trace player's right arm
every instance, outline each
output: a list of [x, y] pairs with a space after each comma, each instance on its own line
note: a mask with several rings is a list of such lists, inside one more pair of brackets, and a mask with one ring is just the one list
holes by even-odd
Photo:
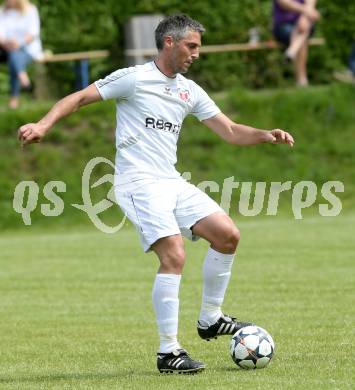
[[67, 116], [76, 111], [83, 106], [102, 100], [102, 98], [95, 84], [91, 84], [90, 86], [82, 90], [69, 95], [58, 101], [44, 117], [36, 123], [31, 123], [21, 126], [18, 131], [18, 137], [21, 142], [24, 145], [32, 143], [40, 142], [45, 135], [50, 129], [57, 122], [62, 118]]

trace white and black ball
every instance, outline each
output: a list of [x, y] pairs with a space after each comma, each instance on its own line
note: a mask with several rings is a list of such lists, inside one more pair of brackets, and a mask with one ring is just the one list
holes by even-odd
[[230, 347], [230, 353], [233, 360], [239, 368], [246, 369], [264, 368], [268, 365], [273, 356], [275, 348], [274, 342], [270, 334], [263, 328], [256, 326], [247, 326], [237, 331], [232, 337]]

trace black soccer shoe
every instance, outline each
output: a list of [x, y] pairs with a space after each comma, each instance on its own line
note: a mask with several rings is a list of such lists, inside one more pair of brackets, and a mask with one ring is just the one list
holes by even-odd
[[174, 374], [193, 374], [204, 370], [205, 366], [202, 362], [196, 361], [190, 358], [190, 357], [184, 349], [179, 349], [169, 353], [157, 353], [157, 367], [160, 373]]
[[197, 330], [200, 337], [208, 341], [213, 338], [217, 339], [217, 336], [228, 335], [232, 335], [236, 333], [240, 329], [244, 327], [254, 325], [253, 323], [247, 322], [239, 322], [236, 318], [223, 314], [216, 323], [210, 326], [202, 326], [198, 320]]

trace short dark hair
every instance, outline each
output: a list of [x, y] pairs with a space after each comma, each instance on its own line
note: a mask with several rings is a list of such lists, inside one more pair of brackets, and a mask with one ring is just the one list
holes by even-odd
[[167, 36], [172, 36], [174, 40], [178, 41], [185, 37], [188, 32], [191, 31], [199, 32], [201, 34], [205, 32], [205, 29], [202, 24], [186, 15], [182, 14], [176, 14], [165, 17], [158, 25], [155, 31], [155, 36], [156, 46], [158, 50], [162, 50], [164, 43], [164, 38]]

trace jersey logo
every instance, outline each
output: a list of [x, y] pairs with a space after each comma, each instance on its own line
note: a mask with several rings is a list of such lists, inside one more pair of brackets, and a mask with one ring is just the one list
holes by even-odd
[[190, 98], [190, 94], [189, 90], [185, 90], [187, 89], [183, 90], [179, 90], [179, 95], [180, 99], [184, 101], [185, 102], [187, 102]]
[[179, 135], [181, 128], [181, 124], [174, 124], [170, 122], [162, 120], [163, 119], [156, 119], [151, 117], [147, 117], [145, 121], [145, 127], [147, 128], [160, 130], [168, 132], [177, 135]]
[[171, 96], [172, 96], [171, 88], [169, 87], [165, 87], [164, 94]]

